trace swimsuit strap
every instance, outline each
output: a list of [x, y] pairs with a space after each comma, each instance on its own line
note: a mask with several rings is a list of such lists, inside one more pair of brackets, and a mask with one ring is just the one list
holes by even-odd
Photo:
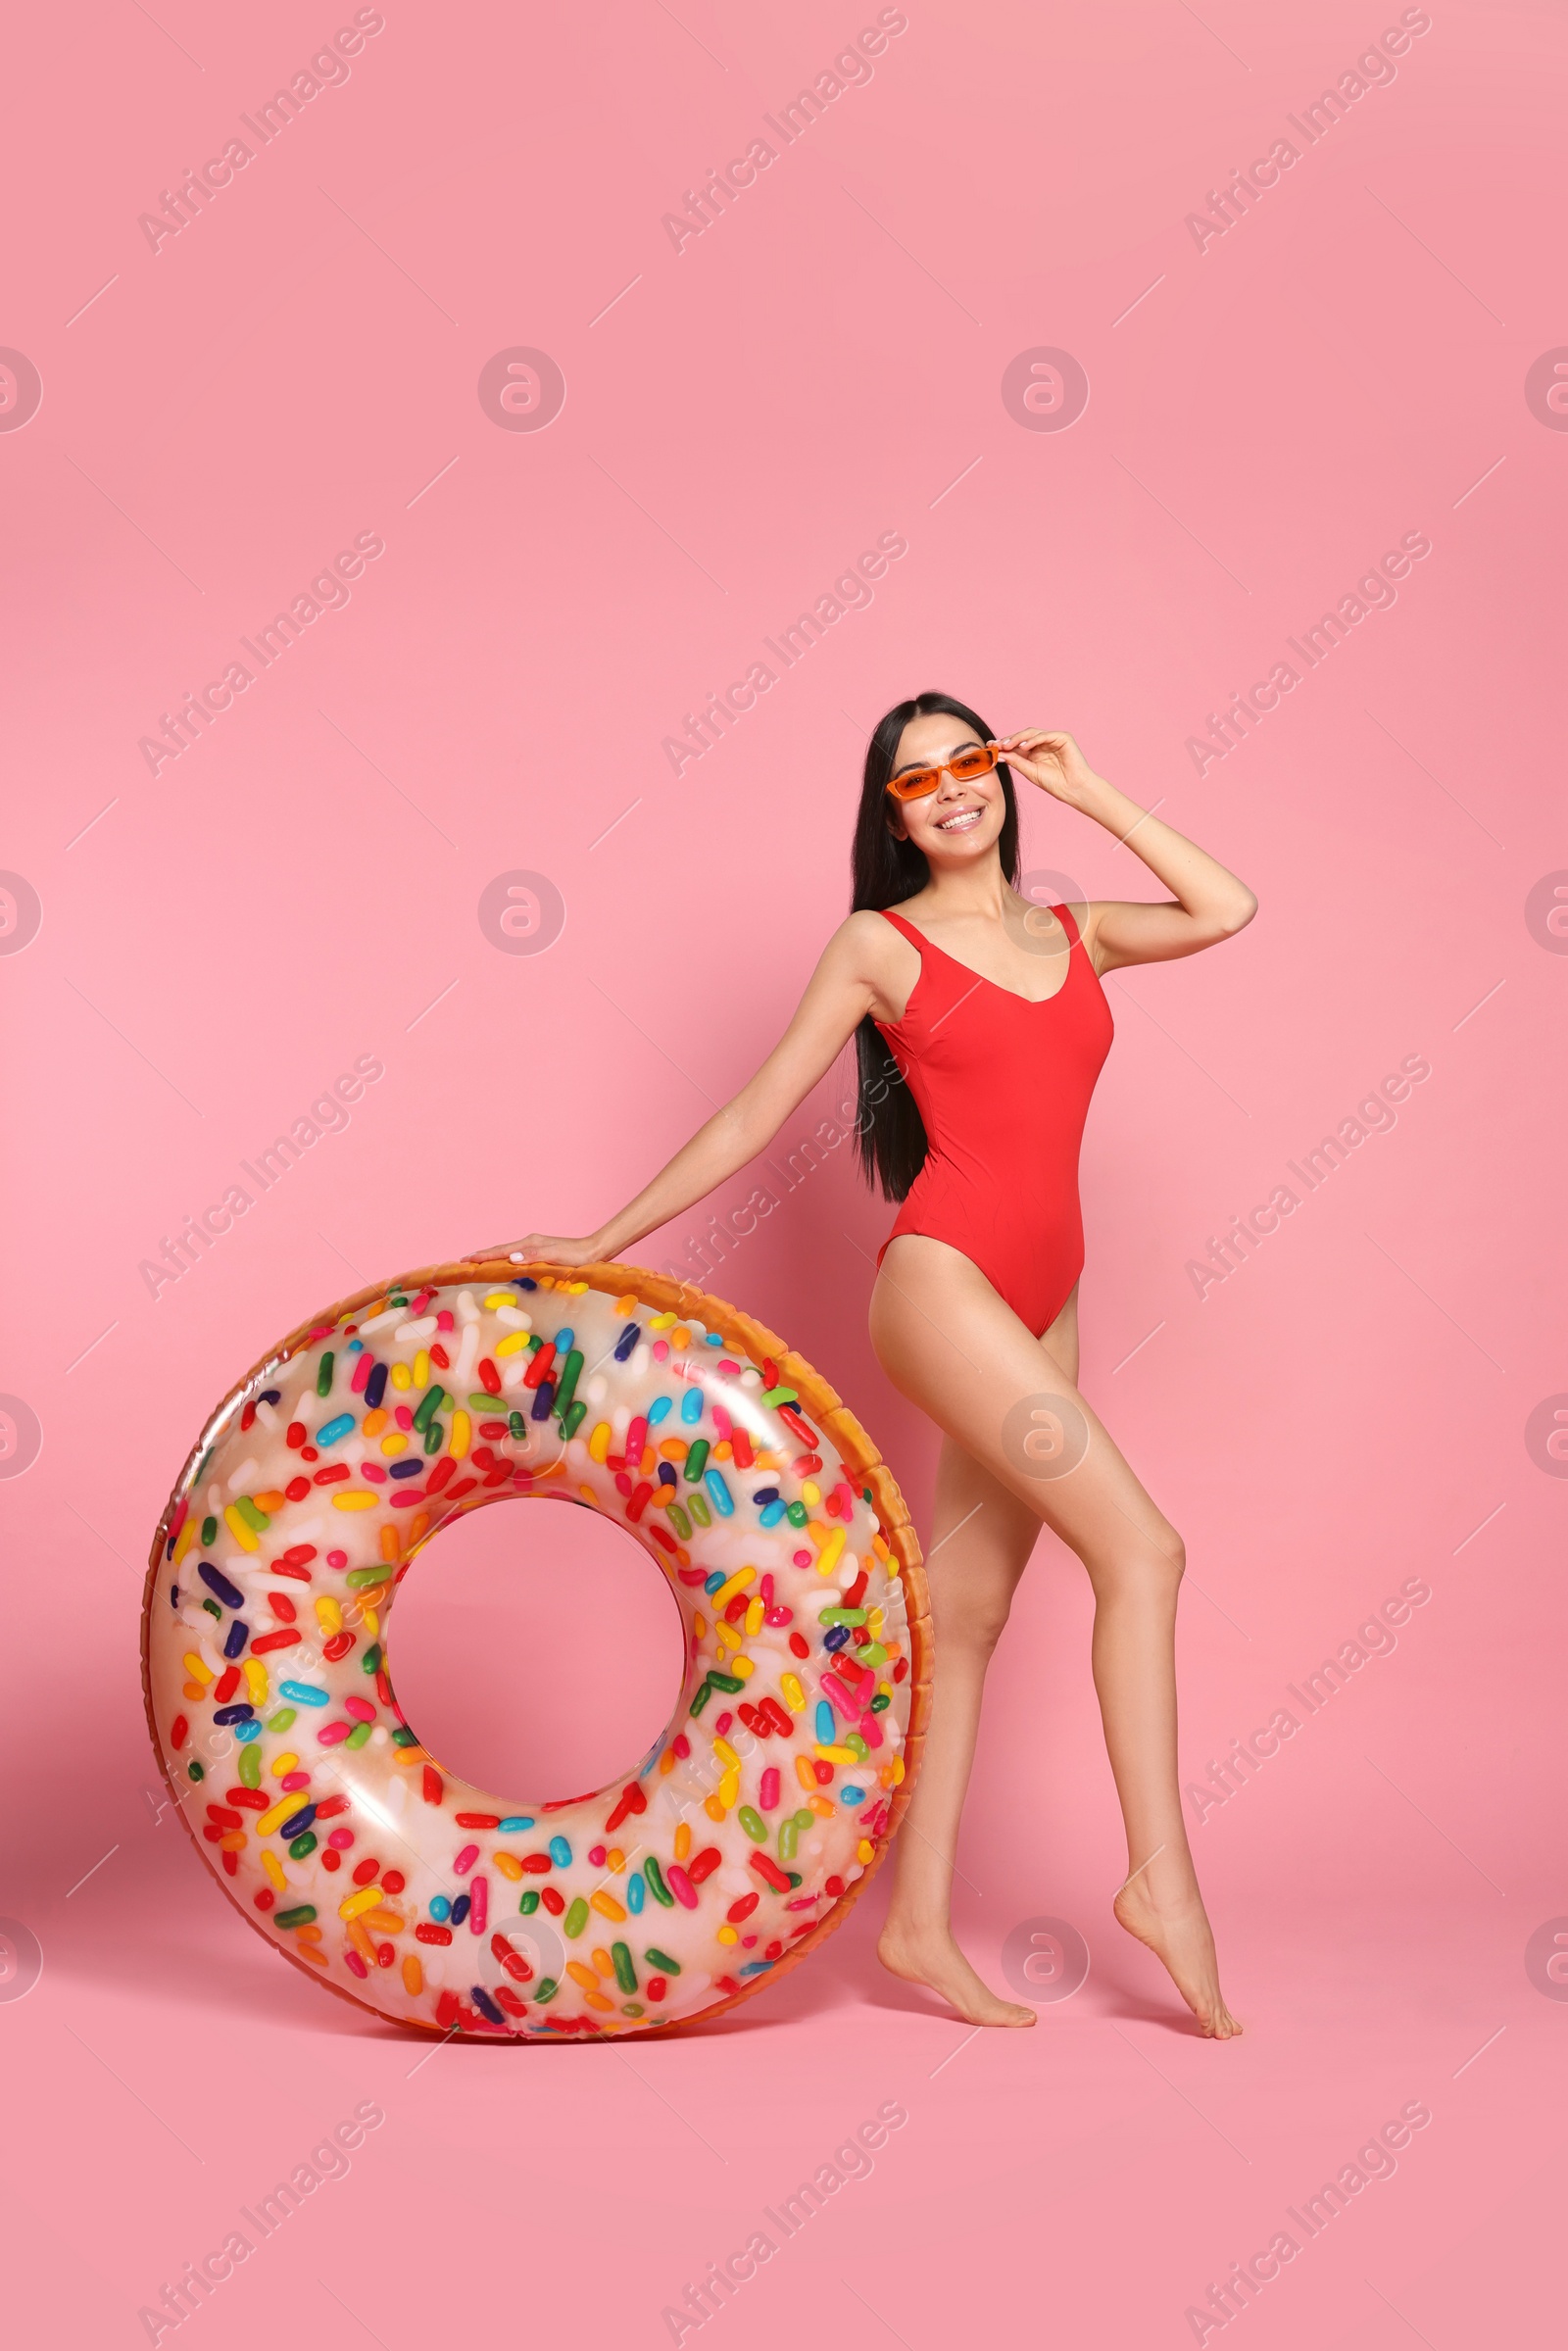
[[1052, 908], [1066, 931], [1069, 941], [1069, 949], [1081, 943], [1081, 936], [1069, 906], [1065, 904], [1058, 904]]
[[[907, 920], [890, 908], [874, 909], [882, 914], [893, 926], [907, 938], [921, 955], [921, 972], [923, 976], [925, 967], [923, 951], [930, 945]], [[892, 1023], [885, 1023], [873, 1017], [876, 1027], [885, 1031], [895, 1031], [902, 1028], [904, 1020]], [[908, 1008], [906, 999], [906, 1017]], [[906, 1072], [901, 1071], [901, 1075], [906, 1076]]]

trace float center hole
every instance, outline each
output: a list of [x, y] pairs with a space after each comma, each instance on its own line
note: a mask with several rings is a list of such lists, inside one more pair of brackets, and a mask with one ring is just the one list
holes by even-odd
[[418, 1738], [445, 1769], [496, 1797], [534, 1803], [587, 1793], [632, 1773], [671, 1718], [683, 1683], [684, 1643], [680, 1609], [662, 1570], [634, 1537], [593, 1510], [543, 1498], [516, 1496], [459, 1517], [420, 1551], [399, 1587], [388, 1626], [388, 1669], [400, 1706]]

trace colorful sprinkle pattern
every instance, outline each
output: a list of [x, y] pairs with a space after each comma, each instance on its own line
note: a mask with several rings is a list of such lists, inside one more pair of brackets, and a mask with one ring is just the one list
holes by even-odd
[[[477, 2035], [643, 2033], [719, 2010], [820, 1937], [885, 1848], [924, 1706], [924, 1583], [898, 1491], [847, 1412], [806, 1412], [800, 1358], [752, 1360], [731, 1308], [623, 1268], [492, 1280], [449, 1268], [323, 1317], [260, 1367], [216, 1414], [176, 1490], [155, 1546], [143, 1627], [147, 1705], [167, 1776], [220, 1883], [270, 1939], [341, 1990], [395, 2021]], [[670, 1578], [687, 1629], [688, 1671], [674, 1717], [644, 1761], [603, 1790], [567, 1801], [503, 1800], [456, 1778], [421, 1746], [397, 1705], [385, 1653], [394, 1592], [418, 1549], [458, 1513], [520, 1494], [600, 1509], [639, 1537]], [[649, 1291], [708, 1309], [709, 1320], [645, 1303]], [[835, 1422], [855, 1470], [820, 1422]]]

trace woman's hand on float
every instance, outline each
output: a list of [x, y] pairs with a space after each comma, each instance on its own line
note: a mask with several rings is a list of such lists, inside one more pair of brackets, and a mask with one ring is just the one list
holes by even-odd
[[514, 1262], [538, 1262], [574, 1267], [606, 1261], [607, 1254], [601, 1235], [576, 1238], [553, 1236], [535, 1232], [515, 1241], [499, 1244], [470, 1253], [469, 1262], [505, 1257]]
[[1092, 808], [1098, 795], [1107, 790], [1106, 782], [1091, 768], [1074, 738], [1064, 731], [1028, 727], [997, 740], [997, 746], [1010, 768], [1065, 805], [1087, 811]]

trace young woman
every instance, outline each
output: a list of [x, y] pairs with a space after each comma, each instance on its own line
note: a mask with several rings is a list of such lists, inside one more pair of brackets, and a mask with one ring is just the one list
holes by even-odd
[[[1214, 1946], [1186, 1836], [1177, 1783], [1174, 1624], [1184, 1546], [1078, 1389], [1077, 1283], [1084, 1259], [1077, 1156], [1088, 1102], [1112, 1034], [1101, 977], [1119, 966], [1189, 955], [1243, 929], [1257, 907], [1251, 892], [1213, 858], [1097, 774], [1068, 733], [1029, 727], [1000, 739], [962, 703], [928, 692], [888, 711], [869, 741], [853, 860], [855, 909], [828, 942], [786, 1033], [753, 1078], [619, 1213], [584, 1240], [528, 1234], [513, 1254], [568, 1266], [612, 1259], [709, 1195], [757, 1156], [850, 1041], [858, 1043], [861, 1159], [902, 1210], [879, 1255], [868, 1328], [887, 1377], [943, 1431], [927, 1557], [935, 1636], [933, 1710], [923, 1762], [894, 1858], [895, 1882], [879, 1956], [895, 1975], [929, 1985], [976, 2025], [1032, 2026], [1036, 2012], [994, 1994], [956, 1947], [949, 1920], [951, 1880], [988, 1664], [1044, 1520], [1084, 1562], [1095, 1597], [1093, 1671], [1127, 1836], [1129, 1874], [1112, 1904], [1119, 1923], [1160, 1957], [1204, 2033], [1225, 2039], [1240, 2032], [1221, 1995]], [[1021, 899], [1014, 773], [1126, 843], [1171, 895], [1164, 902], [1035, 906]]]

